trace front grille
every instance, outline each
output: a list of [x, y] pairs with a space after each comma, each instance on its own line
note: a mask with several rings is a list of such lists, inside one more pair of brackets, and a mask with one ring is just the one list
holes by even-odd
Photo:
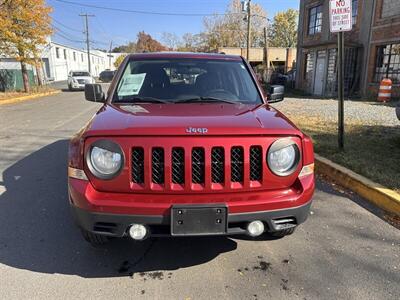
[[152, 182], [158, 184], [163, 184], [164, 182], [164, 149], [162, 148], [153, 148], [152, 153]]
[[87, 81], [83, 79], [79, 79], [77, 80], [79, 84], [85, 84], [86, 82]]
[[[261, 187], [261, 185], [250, 184], [251, 181], [263, 182], [263, 167], [264, 163], [263, 154], [263, 147], [259, 145], [224, 147], [220, 146], [202, 147], [185, 147], [180, 145], [171, 148], [157, 147], [150, 146], [149, 157], [143, 147], [136, 147], [132, 148], [131, 161], [131, 174], [132, 182], [138, 185], [133, 185], [132, 189], [153, 189], [158, 190], [162, 189], [179, 190], [192, 190], [190, 189], [200, 190], [205, 188], [220, 189], [222, 184], [224, 189], [241, 188]], [[151, 185], [151, 183], [161, 185], [163, 187]], [[231, 185], [231, 183], [240, 183], [241, 185]], [[192, 186], [192, 184], [199, 184], [203, 186]], [[211, 184], [220, 184], [219, 186]]]
[[173, 148], [172, 153], [172, 159], [171, 157], [172, 163], [172, 182], [175, 184], [183, 184], [184, 182], [185, 177], [184, 150], [183, 148]]
[[144, 150], [141, 148], [133, 148], [132, 151], [132, 158], [131, 156], [132, 162], [132, 170], [131, 168], [132, 180], [133, 182], [139, 184], [143, 184], [144, 182]]
[[202, 148], [194, 148], [192, 151], [192, 182], [196, 184], [199, 184], [204, 183], [205, 168], [205, 164], [204, 158], [205, 160], [204, 153], [204, 149]]
[[243, 148], [241, 147], [232, 147], [231, 152], [231, 181], [234, 182], [243, 182], [244, 170], [244, 157]]
[[250, 180], [253, 181], [261, 181], [262, 177], [262, 156], [263, 158], [262, 152], [262, 148], [258, 146], [252, 146], [250, 149]]
[[213, 149], [212, 147], [211, 158], [211, 168], [212, 182], [215, 183], [223, 183], [224, 181], [225, 174], [224, 157], [224, 148], [222, 147], [214, 147]]

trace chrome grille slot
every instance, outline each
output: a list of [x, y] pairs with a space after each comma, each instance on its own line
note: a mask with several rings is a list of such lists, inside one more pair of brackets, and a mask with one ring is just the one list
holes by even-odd
[[192, 182], [196, 184], [200, 184], [204, 183], [205, 171], [205, 158], [204, 149], [202, 148], [193, 148], [192, 151]]
[[175, 184], [184, 184], [185, 176], [185, 166], [184, 159], [185, 161], [184, 153], [184, 149], [182, 148], [173, 148], [172, 153], [172, 182]]
[[224, 148], [222, 147], [213, 147], [211, 153], [211, 166], [212, 182], [215, 183], [224, 183], [225, 171], [225, 166], [224, 161], [225, 157], [224, 152]]
[[144, 182], [144, 150], [141, 148], [133, 148], [131, 157], [132, 163], [131, 173], [133, 182], [139, 184], [143, 184]]
[[261, 181], [262, 179], [262, 165], [263, 161], [262, 148], [259, 146], [254, 146], [250, 147], [250, 180], [253, 181]]
[[152, 182], [158, 184], [163, 184], [164, 182], [164, 149], [162, 148], [157, 147], [152, 149]]
[[242, 147], [232, 147], [231, 150], [231, 181], [234, 182], [243, 182], [244, 168], [244, 152]]

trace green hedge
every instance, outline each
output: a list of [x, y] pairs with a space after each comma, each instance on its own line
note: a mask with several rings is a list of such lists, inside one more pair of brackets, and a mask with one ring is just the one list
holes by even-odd
[[[22, 73], [20, 69], [0, 69], [0, 90], [1, 92], [10, 91], [14, 91], [23, 90], [24, 88], [23, 86]], [[34, 75], [32, 70], [28, 70], [28, 74], [29, 80], [31, 86], [36, 85]]]

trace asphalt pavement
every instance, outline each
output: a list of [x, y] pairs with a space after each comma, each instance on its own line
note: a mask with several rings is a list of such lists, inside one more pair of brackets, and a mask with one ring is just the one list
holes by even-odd
[[82, 239], [70, 216], [67, 198], [66, 164], [68, 139], [87, 122], [101, 105], [83, 101], [83, 92], [64, 92], [60, 94], [15, 104], [0, 106], [0, 299], [60, 299], [118, 299], [122, 298], [147, 299], [400, 299], [400, 230], [385, 221], [386, 215], [354, 195], [319, 179], [310, 216], [307, 222], [299, 227], [293, 235], [280, 239], [265, 238], [254, 240], [245, 237], [152, 239], [141, 243], [128, 240], [117, 240], [102, 248], [93, 248]]

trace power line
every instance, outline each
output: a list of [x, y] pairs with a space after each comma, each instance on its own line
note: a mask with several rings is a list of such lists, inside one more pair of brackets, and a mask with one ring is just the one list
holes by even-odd
[[84, 41], [76, 40], [72, 40], [74, 39], [69, 38], [62, 34], [58, 32], [55, 32], [54, 34], [62, 38], [71, 42], [78, 43], [82, 43], [83, 45]]
[[[54, 29], [58, 32], [71, 39], [73, 39], [80, 40], [80, 38], [70, 34], [71, 33], [65, 32], [67, 31], [62, 30], [54, 25], [53, 24], [53, 29]], [[82, 41], [83, 43], [83, 40], [81, 40]]]
[[201, 16], [214, 16], [235, 15], [241, 15], [244, 14], [240, 12], [236, 13], [211, 13], [206, 14], [194, 13], [174, 13], [160, 12], [152, 11], [132, 10], [110, 7], [101, 6], [89, 4], [78, 3], [70, 1], [62, 0], [53, 0], [62, 3], [79, 6], [106, 10], [122, 12], [127, 13], [132, 13], [150, 15], [176, 16], [190, 17]]
[[72, 28], [64, 24], [57, 20], [53, 17], [52, 16], [52, 20], [58, 24], [59, 25], [69, 30], [77, 32], [82, 33], [82, 31], [77, 29]]

